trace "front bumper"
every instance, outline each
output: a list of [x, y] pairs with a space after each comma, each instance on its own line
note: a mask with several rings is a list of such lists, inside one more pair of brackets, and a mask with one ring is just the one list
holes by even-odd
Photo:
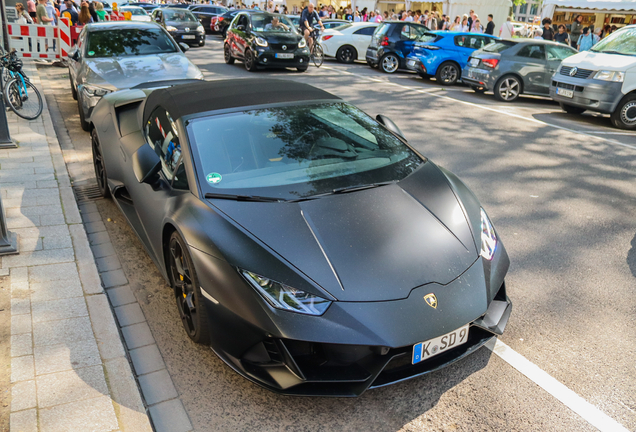
[[171, 32], [170, 34], [177, 43], [181, 42], [185, 43], [189, 45], [199, 45], [205, 41], [205, 32], [201, 33], [197, 32]]
[[462, 70], [461, 81], [468, 85], [482, 87], [486, 90], [493, 90], [500, 74], [497, 69], [493, 70], [488, 70], [467, 66]]
[[[281, 68], [292, 68], [305, 67], [309, 65], [309, 52], [307, 48], [297, 49], [293, 52], [276, 50], [266, 47], [256, 49], [258, 67]], [[278, 54], [293, 54], [293, 58], [289, 59], [283, 59], [275, 57]]]
[[[565, 76], [557, 73], [553, 75], [549, 91], [550, 97], [554, 100], [561, 103], [578, 107], [597, 112], [609, 114], [613, 113], [621, 99], [624, 97], [622, 90], [623, 83], [617, 82], [610, 82], [592, 79], [584, 79]], [[556, 93], [557, 87], [573, 91], [573, 97], [565, 97]]]
[[[513, 308], [502, 279], [510, 263], [502, 244], [491, 264], [480, 258], [459, 277], [447, 285], [429, 284], [414, 289], [407, 299], [382, 302], [334, 302], [322, 316], [315, 317], [274, 310], [263, 310], [263, 302], [256, 293], [247, 292], [210, 289], [203, 294], [210, 319], [213, 350], [235, 371], [255, 383], [275, 392], [288, 395], [356, 397], [368, 389], [388, 385], [435, 371], [471, 354], [492, 338], [503, 333]], [[470, 324], [468, 339], [466, 343], [416, 364], [411, 364], [413, 345], [442, 335], [466, 325]], [[204, 258], [195, 251], [193, 257], [199, 278], [210, 282], [210, 287], [220, 286], [219, 282], [242, 283], [240, 276], [233, 282], [227, 279], [231, 271], [207, 270], [200, 260]], [[437, 309], [425, 305], [423, 297], [432, 291], [438, 296]], [[498, 283], [496, 288], [490, 287], [488, 281]]]
[[83, 112], [84, 118], [86, 122], [91, 123], [92, 112], [98, 102], [102, 99], [103, 95], [101, 96], [89, 94], [85, 87], [81, 84], [78, 88], [78, 98], [79, 104]]

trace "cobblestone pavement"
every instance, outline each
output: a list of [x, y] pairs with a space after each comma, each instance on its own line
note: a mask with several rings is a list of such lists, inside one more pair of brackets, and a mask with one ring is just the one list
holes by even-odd
[[[20, 148], [0, 150], [0, 187], [8, 228], [19, 237], [20, 254], [1, 257], [0, 273], [10, 275], [11, 311], [11, 401], [10, 428], [14, 431], [66, 432], [71, 431], [152, 431], [151, 426], [131, 370], [108, 300], [101, 282], [80, 211], [76, 203], [66, 165], [45, 103], [42, 116], [33, 121], [26, 121], [11, 113], [7, 114], [11, 135]], [[25, 61], [25, 72], [41, 90], [39, 76], [32, 62]]]

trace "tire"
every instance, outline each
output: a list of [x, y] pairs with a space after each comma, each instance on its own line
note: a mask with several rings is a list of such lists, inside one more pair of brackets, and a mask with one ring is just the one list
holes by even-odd
[[312, 51], [311, 58], [315, 66], [318, 68], [323, 64], [324, 60], [324, 52], [322, 47], [319, 43], [315, 42], [316, 45], [314, 47]]
[[400, 61], [398, 57], [393, 53], [386, 54], [380, 59], [379, 66], [382, 71], [389, 74], [395, 73], [399, 68]]
[[77, 90], [73, 82], [72, 77], [69, 72], [69, 78], [71, 87], [71, 91], [73, 99], [76, 100], [77, 100], [78, 97]]
[[19, 116], [28, 120], [34, 120], [41, 114], [43, 107], [43, 103], [41, 95], [32, 83], [24, 78], [24, 88], [18, 74], [18, 78], [11, 79], [4, 88], [4, 96], [8, 106]]
[[471, 86], [471, 89], [476, 93], [483, 93], [485, 92], [485, 88], [480, 86]]
[[431, 76], [423, 72], [417, 72], [417, 75], [423, 79], [430, 80]]
[[372, 68], [377, 68], [378, 66], [379, 65], [368, 60], [367, 61], [367, 65]]
[[630, 130], [636, 130], [636, 94], [628, 94], [620, 101], [615, 111], [611, 115], [611, 120], [614, 126], [621, 129]]
[[306, 72], [308, 68], [308, 66], [305, 66], [301, 67], [297, 67], [298, 72]]
[[204, 303], [195, 269], [186, 244], [177, 231], [174, 231], [169, 239], [167, 259], [169, 280], [174, 292], [178, 311], [187, 334], [193, 342], [201, 344], [209, 344], [210, 340], [206, 307]]
[[232, 57], [230, 49], [229, 44], [225, 44], [224, 49], [224, 57], [225, 63], [231, 65], [235, 63], [235, 59], [236, 58]]
[[244, 56], [244, 65], [247, 71], [251, 72], [255, 72], [257, 69], [256, 62], [253, 55], [252, 51], [248, 49], [248, 50], [245, 51]]
[[567, 113], [570, 114], [581, 114], [587, 110], [584, 108], [577, 107], [570, 105], [562, 103], [559, 103], [562, 110]]
[[520, 79], [515, 76], [511, 75], [507, 75], [499, 79], [495, 86], [494, 91], [494, 95], [497, 100], [505, 102], [512, 102], [516, 100], [522, 92], [522, 85]]
[[446, 62], [441, 64], [438, 68], [436, 72], [436, 78], [437, 82], [446, 85], [455, 85], [459, 78], [460, 78], [461, 72], [459, 68], [455, 63], [450, 62]]
[[108, 185], [108, 179], [101, 146], [97, 132], [98, 131], [94, 128], [91, 133], [91, 143], [94, 169], [98, 187], [102, 197], [107, 198], [110, 196], [110, 191]]
[[85, 120], [85, 117], [83, 109], [80, 98], [78, 98], [78, 109], [81, 129], [87, 132], [91, 130], [91, 126], [90, 123]]
[[358, 57], [357, 50], [353, 46], [349, 45], [344, 45], [337, 50], [336, 56], [337, 60], [342, 63], [346, 64], [350, 64], [354, 62]]

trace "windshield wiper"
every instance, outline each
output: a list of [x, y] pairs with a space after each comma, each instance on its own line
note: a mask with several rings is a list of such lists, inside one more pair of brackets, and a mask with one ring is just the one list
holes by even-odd
[[286, 201], [288, 202], [299, 202], [316, 199], [331, 195], [348, 193], [368, 189], [379, 187], [396, 183], [395, 181], [387, 181], [385, 182], [381, 182], [362, 185], [349, 186], [345, 187], [337, 188], [325, 193], [313, 195], [291, 200]]
[[222, 199], [239, 201], [260, 202], [285, 202], [286, 200], [278, 198], [249, 195], [222, 194], [216, 193], [205, 193], [204, 197], [207, 199]]

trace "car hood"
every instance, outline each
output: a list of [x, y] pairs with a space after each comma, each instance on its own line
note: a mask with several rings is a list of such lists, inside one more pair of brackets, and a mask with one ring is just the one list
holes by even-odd
[[[199, 23], [201, 22], [185, 21], [166, 21], [166, 26], [171, 26], [176, 28], [181, 31], [196, 31], [197, 27], [202, 24]], [[187, 28], [190, 30], [185, 30]]]
[[[434, 282], [444, 285], [461, 275], [478, 257], [476, 245], [463, 210], [442, 172], [429, 162], [408, 178], [396, 184], [294, 203], [264, 203], [211, 200], [213, 205], [340, 301], [386, 301], [406, 298], [415, 287]], [[275, 273], [262, 276], [276, 279]]]
[[253, 32], [255, 36], [259, 36], [267, 40], [268, 44], [296, 44], [303, 38], [299, 35], [294, 33], [291, 34], [287, 33], [287, 34], [283, 33], [279, 34], [274, 32]]
[[567, 58], [562, 61], [562, 65], [563, 65], [585, 69], [590, 69], [596, 71], [600, 70], [625, 71], [633, 67], [636, 67], [636, 56], [628, 56], [616, 54], [599, 53], [588, 51], [584, 51]]
[[85, 82], [104, 87], [108, 87], [112, 90], [130, 88], [145, 82], [175, 79], [202, 79], [202, 72], [181, 53], [165, 53], [142, 56], [132, 56], [90, 59], [85, 60], [88, 69]]

